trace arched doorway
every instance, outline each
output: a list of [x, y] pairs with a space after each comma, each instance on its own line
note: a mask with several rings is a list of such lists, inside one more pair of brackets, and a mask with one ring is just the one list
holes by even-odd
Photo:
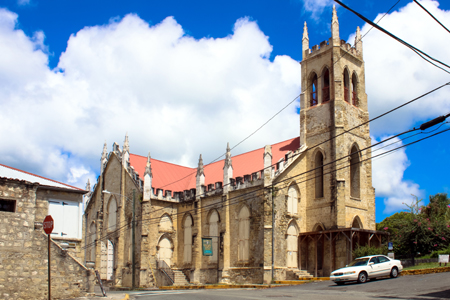
[[298, 259], [297, 261], [298, 253], [298, 231], [295, 225], [296, 224], [291, 223], [288, 228], [287, 232], [287, 236], [286, 240], [287, 244], [286, 251], [286, 266], [289, 268], [298, 268]]
[[114, 247], [113, 243], [109, 240], [107, 242], [107, 266], [106, 279], [108, 280], [112, 280], [113, 278], [114, 260]]
[[107, 247], [103, 241], [99, 244], [101, 244], [101, 260], [100, 271], [102, 281], [107, 279], [107, 262], [108, 258], [107, 253]]
[[164, 261], [170, 268], [171, 264], [171, 261], [173, 252], [170, 240], [166, 237], [163, 237], [158, 244], [158, 256], [160, 261]]

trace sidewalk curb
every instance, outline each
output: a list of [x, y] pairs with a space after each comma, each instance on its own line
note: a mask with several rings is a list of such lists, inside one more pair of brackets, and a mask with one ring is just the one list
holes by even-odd
[[410, 270], [404, 270], [398, 274], [402, 276], [413, 275], [429, 274], [433, 273], [450, 272], [450, 266], [446, 266], [448, 267], [441, 267], [424, 269]]

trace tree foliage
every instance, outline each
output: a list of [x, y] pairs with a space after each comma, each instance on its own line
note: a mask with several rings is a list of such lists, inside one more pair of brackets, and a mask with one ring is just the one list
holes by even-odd
[[442, 193], [431, 196], [428, 206], [420, 205], [421, 201], [415, 195], [412, 205], [406, 205], [408, 209], [406, 211], [397, 213], [389, 217], [377, 224], [377, 230], [388, 231], [390, 234], [390, 240], [394, 245], [394, 252], [396, 256], [405, 257], [415, 257], [417, 253], [426, 254], [449, 247], [450, 237], [450, 200], [445, 193]]
[[361, 257], [366, 256], [382, 254], [387, 255], [387, 251], [388, 252], [386, 247], [380, 247], [382, 248], [371, 246], [365, 245], [367, 246], [362, 246], [358, 245], [358, 247], [354, 250], [353, 251], [353, 258]]

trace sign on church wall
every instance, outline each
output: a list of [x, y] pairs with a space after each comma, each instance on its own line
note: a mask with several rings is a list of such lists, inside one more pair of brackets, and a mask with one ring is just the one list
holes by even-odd
[[203, 256], [212, 256], [213, 254], [212, 238], [202, 238], [202, 248]]

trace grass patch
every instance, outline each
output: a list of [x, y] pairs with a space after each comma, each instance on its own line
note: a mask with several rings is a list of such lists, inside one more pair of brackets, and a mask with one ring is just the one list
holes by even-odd
[[[435, 262], [436, 263], [421, 263], [414, 266], [408, 267], [403, 269], [406, 270], [416, 270], [420, 269], [435, 268], [440, 268], [439, 263]], [[441, 267], [444, 267], [444, 264], [441, 264]], [[450, 266], [449, 262], [448, 264], [447, 262], [447, 266]]]

